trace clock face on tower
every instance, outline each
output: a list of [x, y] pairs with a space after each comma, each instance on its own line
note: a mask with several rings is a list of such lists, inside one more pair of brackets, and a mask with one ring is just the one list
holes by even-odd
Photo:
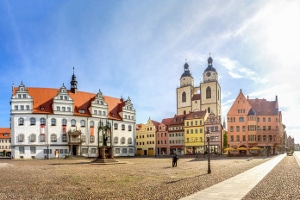
[[205, 74], [209, 77], [211, 74], [212, 73], [208, 72]]

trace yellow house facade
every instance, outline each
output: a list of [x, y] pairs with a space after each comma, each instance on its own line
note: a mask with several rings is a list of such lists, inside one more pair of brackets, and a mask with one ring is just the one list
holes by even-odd
[[159, 122], [154, 121], [149, 118], [146, 124], [137, 124], [136, 127], [136, 148], [137, 156], [152, 156], [156, 155], [155, 148], [156, 150], [156, 133], [159, 123]]
[[185, 154], [195, 154], [204, 153], [205, 139], [205, 122], [209, 114], [205, 111], [196, 111], [198, 112], [193, 112], [187, 115], [184, 122], [184, 132], [185, 150]]

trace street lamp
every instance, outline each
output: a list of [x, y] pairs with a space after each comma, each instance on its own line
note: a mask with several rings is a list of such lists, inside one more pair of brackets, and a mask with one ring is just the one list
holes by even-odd
[[210, 132], [208, 128], [207, 127], [206, 135], [208, 146], [208, 169], [207, 173], [210, 174], [211, 173], [210, 160]]

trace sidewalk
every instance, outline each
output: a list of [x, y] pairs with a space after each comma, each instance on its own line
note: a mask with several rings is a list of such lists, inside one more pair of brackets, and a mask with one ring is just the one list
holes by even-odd
[[205, 189], [186, 197], [180, 199], [182, 200], [199, 200], [203, 199], [208, 200], [240, 200], [257, 184], [286, 156], [286, 154], [281, 154], [264, 163], [246, 171], [236, 176], [226, 180], [222, 182]]

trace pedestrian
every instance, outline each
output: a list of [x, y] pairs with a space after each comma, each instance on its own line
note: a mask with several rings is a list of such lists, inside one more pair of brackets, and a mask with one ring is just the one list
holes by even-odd
[[175, 153], [172, 158], [172, 167], [177, 167], [177, 163], [178, 157]]

